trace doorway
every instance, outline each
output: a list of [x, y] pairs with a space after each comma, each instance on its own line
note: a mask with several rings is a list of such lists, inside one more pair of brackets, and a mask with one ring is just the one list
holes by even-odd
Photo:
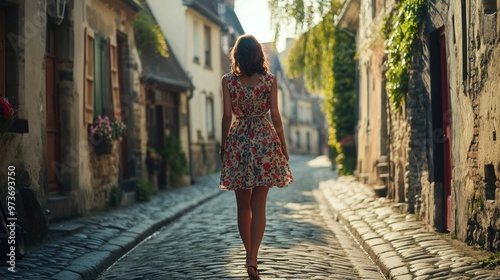
[[46, 141], [48, 182], [49, 192], [55, 192], [59, 191], [60, 183], [57, 176], [57, 166], [60, 161], [59, 140], [59, 109], [57, 97], [57, 59], [56, 36], [56, 26], [52, 24], [47, 24], [46, 47], [46, 52], [45, 56], [46, 64], [45, 66], [46, 76], [46, 131], [47, 137]]
[[434, 180], [437, 186], [442, 184], [442, 213], [436, 213], [436, 216], [442, 216], [443, 231], [449, 231], [451, 227], [451, 203], [452, 157], [452, 140], [451, 127], [452, 123], [451, 112], [450, 92], [449, 88], [447, 56], [446, 49], [446, 37], [444, 28], [441, 28], [431, 34], [430, 45], [431, 95], [433, 134], [433, 148]]

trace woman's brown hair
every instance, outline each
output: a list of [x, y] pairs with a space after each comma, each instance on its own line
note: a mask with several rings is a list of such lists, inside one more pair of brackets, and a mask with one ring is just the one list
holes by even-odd
[[264, 74], [268, 73], [269, 69], [268, 63], [262, 46], [256, 39], [253, 35], [241, 35], [237, 40], [232, 50], [230, 55], [231, 61], [231, 71], [234, 75], [239, 76], [244, 75], [249, 76], [255, 73]]

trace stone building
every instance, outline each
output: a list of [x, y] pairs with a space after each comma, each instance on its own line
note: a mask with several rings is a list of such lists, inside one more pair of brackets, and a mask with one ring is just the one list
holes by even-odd
[[[471, 244], [477, 244], [489, 250], [500, 250], [500, 228], [498, 224], [500, 208], [497, 204], [500, 170], [500, 156], [496, 134], [499, 100], [495, 95], [495, 90], [500, 86], [499, 45], [500, 23], [497, 19], [498, 1], [448, 1], [426, 2], [423, 13], [423, 26], [415, 43], [412, 55], [409, 88], [400, 111], [387, 106], [388, 169], [387, 196], [397, 202], [402, 202], [406, 211], [417, 214], [433, 229], [444, 232], [449, 232], [461, 240]], [[363, 70], [364, 60], [359, 63], [359, 82], [360, 104], [369, 98], [365, 93], [372, 93], [371, 98], [379, 98], [360, 106], [360, 116], [380, 109], [384, 101], [384, 48], [376, 38], [368, 36], [380, 28], [380, 21], [398, 8], [390, 1], [374, 1], [359, 5], [359, 1], [346, 1], [359, 13], [359, 28], [356, 32], [359, 53], [371, 53], [369, 71]], [[358, 149], [373, 144], [373, 138], [358, 137]], [[369, 153], [360, 153], [357, 161], [375, 161]], [[358, 169], [362, 169], [374, 177], [378, 173], [372, 168], [358, 165]]]
[[[68, 1], [67, 14], [61, 25], [55, 28], [54, 33], [59, 51], [55, 54], [58, 72], [57, 107], [60, 133], [59, 146], [59, 157], [54, 160], [59, 164], [49, 163], [49, 166], [59, 166], [53, 170], [58, 174], [57, 184], [51, 192], [54, 197], [48, 201], [53, 211], [51, 218], [62, 218], [69, 215], [84, 214], [92, 211], [105, 209], [110, 200], [114, 199], [112, 193], [119, 194], [134, 190], [134, 178], [145, 176], [144, 158], [146, 153], [141, 142], [145, 140], [141, 119], [145, 118], [143, 97], [140, 97], [138, 59], [134, 40], [133, 27], [134, 19], [141, 7], [135, 1], [119, 1], [86, 0], [86, 1]], [[93, 142], [89, 133], [92, 123], [100, 117], [121, 120], [127, 125], [126, 136], [121, 140], [112, 141], [111, 149], [101, 154], [99, 140]]]
[[[7, 209], [6, 201], [14, 202], [18, 222], [23, 223], [29, 241], [38, 241], [46, 233], [48, 220], [44, 210], [48, 208], [49, 192], [47, 185], [48, 175], [47, 160], [49, 156], [48, 148], [51, 133], [47, 127], [47, 121], [52, 120], [52, 116], [45, 106], [46, 100], [50, 95], [45, 88], [54, 85], [47, 83], [45, 72], [51, 69], [50, 51], [46, 53], [45, 47], [50, 35], [46, 26], [58, 21], [56, 10], [52, 9], [54, 17], [50, 17], [46, 1], [13, 0], [0, 2], [0, 98], [6, 98], [17, 111], [16, 124], [24, 124], [19, 128], [9, 130], [14, 133], [8, 133], [2, 119], [0, 137], [0, 184], [1, 206]], [[15, 200], [7, 199], [8, 190], [17, 189]], [[27, 214], [25, 209], [31, 209]]]
[[[18, 109], [17, 119], [27, 121], [29, 132], [25, 134], [5, 134], [1, 148], [2, 166], [14, 165], [18, 171], [18, 190], [30, 199], [28, 203], [39, 207], [25, 206], [32, 213], [26, 213], [25, 230], [28, 235], [43, 237], [43, 233], [30, 227], [33, 219], [58, 220], [105, 209], [128, 185], [133, 191], [135, 178], [145, 175], [144, 159], [146, 150], [141, 150], [141, 143], [147, 136], [142, 130], [141, 120], [145, 118], [144, 106], [139, 95], [139, 72], [135, 47], [133, 29], [134, 18], [141, 7], [134, 1], [127, 0], [43, 1], [23, 1], [18, 0], [0, 2], [2, 31], [1, 38], [1, 96], [7, 96]], [[103, 139], [90, 137], [90, 126], [98, 116], [116, 119], [124, 122], [127, 126], [127, 135], [121, 140], [113, 140], [110, 145], [99, 145]], [[50, 212], [48, 218], [44, 215]]]
[[[497, 130], [500, 124], [499, 118], [500, 100], [497, 95], [500, 84], [500, 21], [497, 16], [499, 2], [494, 0], [477, 1], [471, 0], [435, 4], [429, 8], [429, 17], [426, 30], [427, 37], [430, 42], [429, 49], [424, 48], [425, 59], [422, 64], [431, 66], [431, 82], [423, 77], [427, 90], [433, 96], [439, 96], [438, 85], [434, 85], [432, 78], [442, 81], [441, 86], [448, 81], [449, 93], [443, 92], [441, 102], [431, 102], [433, 108], [438, 108], [436, 114], [442, 116], [441, 123], [433, 123], [431, 140], [437, 144], [443, 143], [442, 152], [438, 144], [434, 150], [444, 154], [444, 173], [443, 180], [451, 180], [449, 192], [444, 181], [445, 197], [441, 203], [445, 205], [445, 214], [449, 213], [445, 223], [447, 228], [460, 239], [483, 246], [485, 249], [498, 251], [500, 247], [500, 172], [500, 142], [497, 138]], [[439, 161], [434, 160], [434, 177], [442, 171]], [[451, 159], [448, 159], [448, 149], [450, 149]], [[448, 72], [447, 79], [442, 76]]]

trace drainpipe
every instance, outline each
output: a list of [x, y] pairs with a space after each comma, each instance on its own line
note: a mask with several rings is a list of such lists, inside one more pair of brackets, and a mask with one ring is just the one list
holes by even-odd
[[191, 143], [191, 128], [190, 115], [191, 117], [190, 110], [190, 101], [194, 94], [194, 87], [192, 86], [189, 90], [189, 94], [187, 100], [187, 113], [188, 133], [188, 146], [189, 166], [190, 173], [191, 185], [195, 183], [194, 179], [193, 170], [192, 146]]

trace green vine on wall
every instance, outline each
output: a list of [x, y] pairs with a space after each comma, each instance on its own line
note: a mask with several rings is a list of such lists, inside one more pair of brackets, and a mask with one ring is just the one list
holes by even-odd
[[353, 139], [355, 133], [356, 121], [356, 117], [355, 113], [356, 109], [355, 76], [356, 62], [355, 56], [356, 54], [356, 45], [355, 38], [341, 30], [334, 30], [335, 42], [333, 46], [334, 57], [333, 60], [333, 90], [332, 95], [324, 102], [330, 105], [330, 109], [329, 117], [335, 130], [335, 141], [334, 146], [336, 150], [336, 162], [339, 175], [345, 175], [352, 174], [356, 167], [356, 156], [354, 142], [350, 143], [349, 139]]
[[386, 20], [384, 28], [384, 32], [387, 38], [385, 42], [388, 58], [386, 62], [387, 69], [386, 76], [387, 81], [386, 86], [387, 91], [391, 104], [394, 109], [399, 110], [408, 91], [408, 87], [411, 63], [411, 58], [414, 45], [420, 31], [423, 20], [423, 10], [426, 0], [403, 0], [397, 9], [395, 14], [391, 14]]

